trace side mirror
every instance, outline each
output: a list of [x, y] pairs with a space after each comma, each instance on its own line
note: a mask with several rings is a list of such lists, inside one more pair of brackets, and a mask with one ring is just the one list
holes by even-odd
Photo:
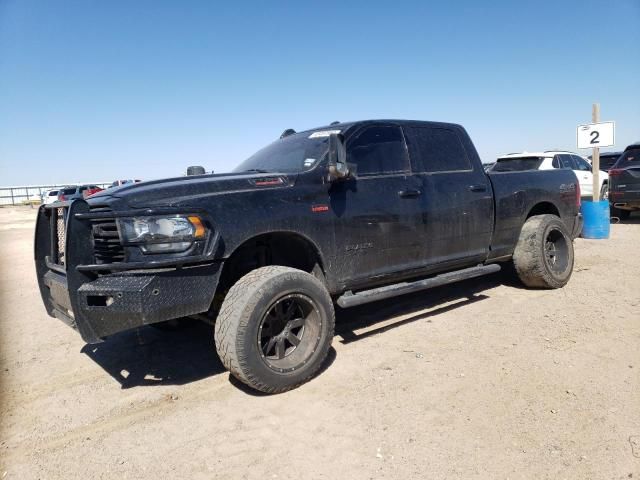
[[346, 149], [344, 143], [344, 137], [340, 134], [331, 133], [329, 137], [328, 164], [329, 172], [329, 180], [333, 181], [346, 178], [350, 175], [350, 172], [346, 162]]

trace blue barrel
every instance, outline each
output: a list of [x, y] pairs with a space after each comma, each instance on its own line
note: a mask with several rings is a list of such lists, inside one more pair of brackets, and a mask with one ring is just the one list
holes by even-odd
[[583, 201], [581, 208], [584, 220], [584, 224], [581, 237], [589, 239], [605, 239], [609, 238], [610, 230], [610, 209], [608, 200], [602, 200], [597, 202], [589, 201]]

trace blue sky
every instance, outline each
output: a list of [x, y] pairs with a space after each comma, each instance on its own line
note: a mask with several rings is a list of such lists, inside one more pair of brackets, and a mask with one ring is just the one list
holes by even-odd
[[336, 2], [90, 1], [0, 0], [0, 185], [112, 180], [132, 177], [148, 179], [182, 174], [190, 164], [225, 172], [288, 128], [299, 130], [332, 122], [370, 118], [404, 118], [458, 122], [467, 128], [485, 162], [504, 152], [558, 148], [575, 149], [575, 127], [591, 120], [591, 103], [601, 102], [602, 120], [615, 120], [618, 149], [640, 138], [640, 0], [504, 2], [453, 1], [445, 2]]

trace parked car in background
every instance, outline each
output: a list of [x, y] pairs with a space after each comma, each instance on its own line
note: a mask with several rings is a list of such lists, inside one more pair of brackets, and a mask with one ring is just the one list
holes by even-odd
[[628, 146], [609, 171], [609, 175], [611, 180], [611, 187], [609, 199], [611, 208], [611, 214], [621, 219], [625, 219], [629, 217], [632, 211], [640, 210], [640, 143], [636, 143]]
[[[610, 170], [622, 153], [623, 152], [617, 151], [619, 152], [608, 152], [600, 153], [600, 170], [606, 172]], [[592, 158], [591, 156], [588, 157], [589, 163], [593, 164], [592, 163]]]
[[45, 204], [49, 204], [53, 203], [58, 200], [58, 190], [51, 190], [43, 192], [42, 197], [42, 203]]
[[95, 185], [89, 185], [87, 189], [83, 192], [83, 198], [86, 198], [90, 196], [103, 190], [102, 188]]
[[71, 186], [65, 187], [59, 190], [57, 200], [60, 201], [67, 201], [85, 198], [90, 195], [97, 192], [102, 190], [101, 188], [95, 185], [79, 185], [77, 186]]
[[486, 162], [488, 163], [483, 163], [483, 167], [485, 171], [486, 172], [487, 172], [492, 168], [495, 163], [496, 162]]
[[[593, 177], [591, 164], [583, 157], [575, 153], [562, 151], [547, 151], [543, 152], [528, 152], [507, 154], [497, 159], [496, 164], [492, 167], [490, 171], [512, 171], [535, 170], [568, 169], [573, 170], [580, 184], [581, 195], [587, 197], [593, 197]], [[601, 199], [607, 199], [609, 194], [609, 175], [605, 172], [600, 172], [599, 176], [600, 194]]]
[[117, 180], [112, 183], [108, 188], [118, 187], [119, 186], [129, 184], [138, 183], [142, 181], [139, 179], [127, 179], [125, 180]]

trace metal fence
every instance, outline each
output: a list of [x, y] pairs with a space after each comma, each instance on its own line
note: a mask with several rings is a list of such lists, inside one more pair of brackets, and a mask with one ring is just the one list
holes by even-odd
[[[43, 202], [43, 195], [52, 190], [57, 190], [66, 187], [74, 186], [74, 184], [51, 184], [49, 185], [12, 186], [10, 187], [0, 187], [0, 205], [24, 205]], [[77, 185], [96, 185], [102, 188], [107, 188], [112, 182], [89, 182]]]

